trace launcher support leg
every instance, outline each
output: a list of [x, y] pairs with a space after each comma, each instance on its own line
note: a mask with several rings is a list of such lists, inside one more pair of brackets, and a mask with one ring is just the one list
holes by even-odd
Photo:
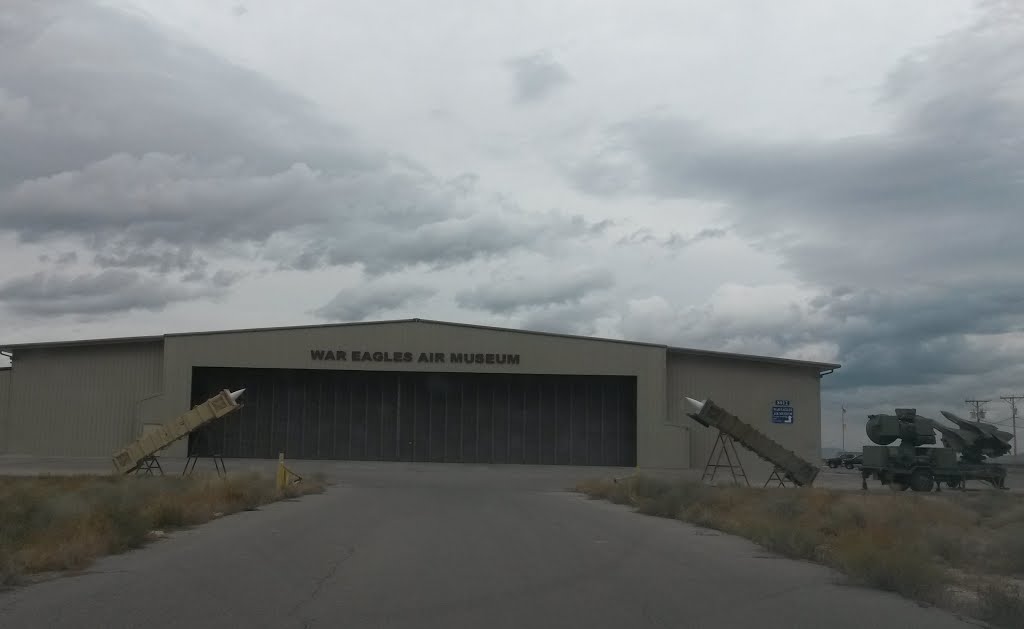
[[768, 478], [765, 483], [763, 487], [767, 488], [769, 484], [773, 480], [777, 481], [777, 486], [782, 487], [787, 487], [785, 479], [782, 475], [780, 468], [774, 467], [772, 474]]
[[[702, 475], [702, 481], [708, 480], [713, 481], [718, 468], [728, 468], [735, 484], [739, 485], [741, 476], [749, 487], [750, 483], [737, 452], [733, 439], [724, 433], [720, 431], [716, 439]], [[724, 455], [726, 463], [721, 463]]]
[[155, 455], [148, 455], [140, 460], [138, 465], [133, 472], [136, 475], [155, 475], [154, 470], [159, 471], [160, 475], [163, 475], [163, 471], [158, 459]]
[[223, 459], [222, 455], [218, 454], [213, 456], [214, 460], [215, 466], [218, 476], [224, 477], [228, 476], [227, 475], [226, 465]]
[[[725, 455], [729, 469], [735, 484], [739, 484], [739, 482], [736, 474], [732, 456], [730, 456], [729, 449], [723, 445], [722, 453]], [[723, 444], [728, 443], [723, 440]]]

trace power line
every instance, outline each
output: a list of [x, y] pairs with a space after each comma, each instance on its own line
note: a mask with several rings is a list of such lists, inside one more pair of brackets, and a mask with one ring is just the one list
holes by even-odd
[[1018, 395], [1012, 395], [1008, 396], [1000, 396], [1001, 399], [1009, 404], [1011, 408], [1012, 431], [1014, 443], [1013, 449], [1014, 455], [1018, 454], [1016, 429], [1017, 409], [1017, 400], [1023, 400], [1024, 396]]
[[973, 404], [974, 410], [970, 412], [971, 416], [976, 422], [980, 422], [985, 416], [985, 412], [983, 408], [984, 404], [988, 403], [991, 400], [985, 400], [969, 399], [964, 402], [972, 406]]

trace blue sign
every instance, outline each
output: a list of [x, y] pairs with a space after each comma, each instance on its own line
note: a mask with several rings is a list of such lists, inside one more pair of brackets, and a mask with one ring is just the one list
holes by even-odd
[[794, 423], [794, 409], [788, 400], [775, 400], [775, 403], [772, 407], [772, 423], [779, 424], [790, 424]]

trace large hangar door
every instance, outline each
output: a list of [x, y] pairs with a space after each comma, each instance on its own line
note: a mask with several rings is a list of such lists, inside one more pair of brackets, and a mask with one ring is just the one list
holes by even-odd
[[247, 388], [242, 408], [189, 437], [189, 453], [218, 453], [231, 458], [274, 458], [282, 451], [288, 458], [393, 461], [634, 466], [636, 462], [636, 378], [629, 376], [587, 376], [257, 369], [199, 367], [193, 368], [192, 403], [199, 403], [221, 389]]

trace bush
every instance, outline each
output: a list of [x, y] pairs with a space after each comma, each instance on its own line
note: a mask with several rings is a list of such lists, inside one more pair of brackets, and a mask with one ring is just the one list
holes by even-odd
[[667, 485], [652, 496], [648, 497], [641, 494], [636, 503], [638, 511], [647, 515], [674, 518], [679, 517], [683, 510], [701, 499], [700, 486], [693, 484], [681, 484]]
[[988, 559], [990, 563], [998, 568], [1003, 573], [1014, 575], [1024, 575], [1024, 524], [1016, 524], [997, 530], [989, 544], [988, 549], [992, 556]]
[[754, 521], [746, 522], [733, 531], [755, 542], [769, 550], [791, 558], [804, 559], [813, 559], [817, 557], [819, 548], [825, 544], [824, 535], [818, 530], [811, 528], [796, 526], [773, 519], [762, 521]]
[[930, 602], [937, 602], [947, 581], [945, 573], [926, 550], [924, 544], [911, 542], [885, 545], [878, 545], [865, 536], [853, 542], [838, 546], [833, 555], [833, 565], [860, 582], [885, 590], [897, 592], [909, 597]]
[[189, 517], [185, 504], [179, 499], [167, 496], [161, 496], [143, 510], [143, 518], [149, 521], [154, 529], [171, 529], [186, 526], [193, 523]]
[[[926, 496], [834, 491], [806, 488], [781, 490], [738, 487], [714, 487], [692, 482], [673, 483], [637, 476], [615, 482], [599, 480], [579, 484], [577, 490], [590, 496], [633, 506], [640, 513], [677, 519], [748, 538], [766, 548], [789, 557], [817, 561], [840, 570], [856, 582], [897, 593], [924, 602], [952, 605], [948, 589], [979, 571], [1017, 573], [1024, 571], [1024, 500], [1001, 491], [970, 495], [954, 492]], [[979, 616], [1003, 626], [1018, 626], [1024, 614], [1019, 590], [998, 579], [989, 581], [977, 594]]]
[[985, 523], [989, 520], [996, 518], [1005, 513], [1011, 512], [1020, 507], [1021, 502], [1020, 498], [1007, 492], [993, 491], [987, 491], [974, 494], [969, 494], [957, 496], [961, 504], [975, 514], [978, 523]]
[[943, 523], [938, 523], [921, 531], [922, 539], [929, 549], [931, 554], [940, 558], [953, 565], [960, 564], [966, 559], [967, 551], [966, 545], [968, 533], [964, 529]]
[[16, 585], [20, 582], [21, 567], [16, 563], [15, 558], [9, 551], [0, 547], [0, 587]]
[[1021, 627], [1024, 620], [1024, 597], [1021, 592], [1020, 587], [1009, 583], [987, 580], [982, 583], [977, 589], [976, 594], [977, 605], [973, 615], [994, 625], [1004, 627]]
[[98, 556], [126, 551], [143, 545], [152, 529], [169, 530], [206, 522], [219, 513], [224, 515], [260, 506], [282, 498], [323, 491], [323, 480], [311, 479], [278, 493], [272, 481], [252, 474], [219, 478], [130, 477], [106, 476], [0, 478], [0, 583], [15, 584], [22, 574], [58, 570], [72, 570], [86, 567]]

